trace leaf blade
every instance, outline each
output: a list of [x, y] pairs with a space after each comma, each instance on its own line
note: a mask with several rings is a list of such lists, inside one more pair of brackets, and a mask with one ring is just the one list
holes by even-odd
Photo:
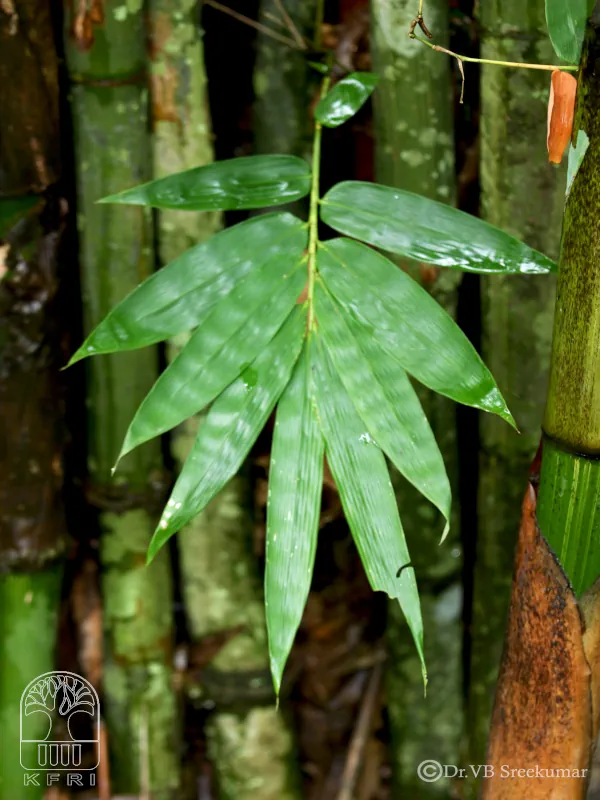
[[426, 386], [460, 403], [497, 414], [515, 427], [515, 423], [491, 374], [469, 341], [452, 319], [423, 288], [386, 258], [369, 247], [348, 239], [334, 239], [321, 245], [319, 271], [328, 289], [347, 313], [377, 336], [382, 347], [395, 358], [406, 371]]
[[277, 255], [251, 273], [237, 285], [231, 293], [222, 299], [202, 325], [198, 327], [180, 353], [160, 376], [139, 407], [128, 429], [119, 459], [141, 444], [173, 428], [206, 406], [257, 357], [262, 349], [271, 341], [294, 307], [306, 279], [303, 268], [304, 255], [290, 271], [287, 257]]
[[333, 87], [318, 103], [315, 109], [315, 118], [323, 125], [330, 128], [337, 127], [353, 117], [368, 99], [376, 87], [379, 79], [376, 74], [367, 72], [354, 72], [337, 82]]
[[216, 162], [155, 180], [101, 199], [100, 203], [114, 203], [140, 205], [156, 208], [196, 211], [207, 210], [236, 210], [268, 207], [294, 201], [307, 195], [310, 190], [310, 170], [308, 164], [298, 156], [278, 155], [260, 155], [232, 159]]
[[30, 211], [37, 205], [41, 205], [39, 196], [33, 195], [27, 195], [22, 197], [12, 198], [3, 198], [0, 204], [0, 239], [4, 238], [18, 221], [29, 214]]
[[307, 239], [306, 224], [289, 213], [271, 213], [256, 217], [221, 231], [205, 242], [195, 246], [149, 277], [127, 296], [96, 326], [70, 360], [70, 365], [88, 356], [131, 350], [157, 343], [197, 326], [211, 312], [218, 300], [230, 292], [237, 282], [246, 276], [253, 267], [278, 254], [294, 257], [305, 248]]
[[279, 695], [283, 670], [299, 626], [310, 588], [318, 535], [323, 471], [324, 443], [314, 410], [310, 388], [310, 357], [306, 343], [293, 375], [278, 404], [271, 455], [267, 509], [266, 563], [265, 568], [265, 602], [271, 670], [276, 691]]
[[389, 475], [383, 454], [378, 447], [361, 439], [364, 427], [343, 385], [320, 336], [316, 336], [311, 365], [315, 386], [315, 397], [319, 419], [325, 442], [326, 456], [337, 486], [348, 523], [372, 588], [386, 592], [390, 597], [398, 599], [414, 639], [421, 662], [424, 682], [426, 677], [423, 649], [423, 629], [418, 591], [413, 569], [406, 569], [410, 559]]
[[318, 281], [315, 290], [315, 308], [320, 332], [347, 392], [369, 433], [404, 477], [408, 480], [439, 509], [447, 522], [441, 539], [447, 534], [450, 515], [451, 491], [442, 456], [421, 405], [408, 377], [402, 367], [382, 350], [370, 332], [342, 312]]
[[571, 64], [575, 64], [579, 62], [588, 14], [587, 0], [546, 0], [545, 5], [546, 20], [551, 41], [556, 54], [561, 59]]
[[449, 206], [412, 193], [389, 187], [357, 181], [347, 181], [336, 185], [321, 199], [321, 219], [337, 231], [385, 250], [417, 261], [479, 273], [509, 273], [538, 274], [557, 271], [558, 267], [553, 261], [506, 233], [484, 221]]
[[289, 380], [297, 359], [301, 351], [306, 329], [306, 307], [295, 308], [277, 334], [252, 365], [255, 376], [255, 386], [249, 389], [245, 378], [241, 375], [217, 398], [200, 427], [198, 435], [176, 483], [149, 546], [148, 561], [152, 559], [169, 538], [201, 511], [239, 469], [267, 420]]

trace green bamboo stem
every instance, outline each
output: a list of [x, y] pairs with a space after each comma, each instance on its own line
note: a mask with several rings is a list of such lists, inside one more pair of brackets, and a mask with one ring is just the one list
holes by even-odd
[[547, 437], [544, 444], [538, 512], [538, 522], [570, 579], [575, 591], [579, 595], [592, 585], [600, 572], [600, 506], [598, 502], [600, 495], [600, 460], [564, 450]]
[[[64, 221], [60, 189], [57, 58], [49, 9], [45, 2], [26, 3], [18, 1], [0, 9], [0, 104], [3, 116], [0, 156], [0, 470], [0, 800], [41, 800], [44, 793], [43, 780], [26, 786], [20, 760], [20, 698], [28, 683], [38, 676], [55, 669], [55, 650], [64, 556], [67, 538], [61, 494], [63, 465], [63, 411], [58, 373], [61, 362], [60, 341], [65, 332], [56, 298], [60, 278], [58, 255]], [[49, 728], [44, 714], [33, 714], [26, 719], [28, 737], [44, 739]]]
[[[197, 641], [214, 635], [233, 634], [202, 673], [202, 686], [195, 690], [202, 693], [202, 700], [216, 702], [216, 709], [207, 723], [209, 754], [215, 767], [220, 800], [297, 800], [299, 779], [293, 760], [294, 751], [292, 738], [282, 714], [276, 710], [269, 667], [264, 610], [260, 583], [252, 550], [251, 486], [247, 474], [243, 473], [232, 480], [196, 519], [192, 526], [181, 533], [186, 556], [181, 568], [186, 572], [184, 587], [187, 614], [192, 638]], [[183, 448], [189, 449], [196, 435], [189, 425], [177, 436], [177, 459], [184, 457]], [[192, 564], [202, 564], [202, 570], [190, 571]]]
[[598, 209], [598, 187], [600, 179], [600, 121], [597, 116], [600, 105], [600, 81], [594, 67], [600, 54], [600, 7], [594, 10], [587, 31], [582, 56], [575, 130], [584, 130], [589, 138], [589, 146], [568, 197], [563, 224], [549, 386], [544, 422], [544, 442], [538, 512], [541, 529], [559, 558], [577, 594], [584, 592], [600, 573], [600, 554], [598, 546], [598, 518], [600, 438], [600, 379], [598, 365], [598, 332], [600, 328], [599, 279], [597, 273], [597, 260], [600, 255]]
[[[480, 416], [481, 449], [478, 497], [478, 531], [471, 632], [472, 638], [470, 695], [468, 701], [469, 763], [483, 763], [508, 605], [515, 543], [518, 532], [522, 497], [528, 470], [538, 447], [549, 361], [555, 281], [549, 277], [482, 276], [481, 281], [482, 303], [482, 355], [503, 393], [521, 431], [520, 436], [490, 415]], [[552, 257], [557, 256], [565, 187], [565, 170], [548, 165], [545, 137], [549, 75], [529, 70], [505, 70], [483, 65], [481, 76], [481, 213], [485, 219]], [[553, 53], [546, 29], [543, 0], [492, 0], [481, 5], [482, 57], [548, 62]]]
[[[43, 784], [38, 790], [33, 783], [24, 787], [24, 770], [21, 766], [19, 747], [20, 696], [31, 680], [55, 668], [54, 660], [59, 602], [63, 571], [62, 564], [58, 563], [42, 571], [15, 573], [0, 576], [0, 662], [2, 666], [0, 673], [0, 751], [2, 755], [2, 769], [0, 773], [0, 796], [1, 800], [41, 799], [44, 794]], [[37, 714], [26, 720], [28, 737], [43, 739], [47, 731], [47, 721], [44, 714]]]
[[[222, 800], [290, 800], [298, 796], [290, 789], [296, 776], [291, 764], [292, 740], [282, 715], [275, 710], [271, 694], [262, 593], [252, 550], [251, 490], [248, 478], [244, 473], [235, 478], [178, 536], [183, 597], [189, 629], [194, 642], [242, 627], [211, 662], [201, 686], [194, 687], [193, 696], [199, 692], [217, 704], [206, 725], [210, 755]], [[194, 16], [195, 3], [185, 0], [154, 0], [151, 5], [153, 114], [155, 176], [160, 176], [213, 161], [213, 152], [202, 43]], [[213, 234], [222, 223], [219, 215], [161, 211], [157, 217], [160, 262], [168, 263], [186, 249]], [[172, 452], [178, 469], [183, 465], [195, 438], [201, 415], [180, 425], [172, 437]], [[189, 339], [187, 334], [171, 340], [167, 352], [172, 360]]]
[[[390, 655], [387, 682], [388, 704], [392, 737], [392, 763], [397, 795], [414, 798], [447, 797], [451, 786], [445, 779], [429, 784], [418, 779], [416, 768], [421, 761], [434, 758], [444, 763], [458, 763], [462, 724], [461, 618], [462, 608], [460, 533], [455, 410], [451, 402], [421, 387], [418, 392], [444, 457], [453, 490], [453, 508], [449, 538], [442, 547], [438, 547], [443, 526], [438, 514], [424, 498], [396, 474], [393, 479], [419, 585], [426, 634], [425, 649], [429, 678], [426, 703], [411, 637], [396, 602], [390, 604], [387, 633]], [[371, 5], [373, 70], [382, 77], [373, 99], [376, 142], [376, 181], [423, 194], [442, 202], [455, 202], [454, 147], [450, 61], [446, 56], [426, 50], [405, 35], [416, 11], [412, 0], [374, 0]], [[432, 293], [449, 314], [455, 315], [460, 274], [449, 270], [425, 269], [414, 263], [401, 264]], [[427, 24], [442, 44], [448, 33], [448, 4], [443, 0], [427, 3]]]
[[[263, 33], [258, 33], [256, 46], [257, 50], [253, 79], [255, 96], [254, 111], [254, 134], [255, 152], [262, 154], [276, 153], [295, 154], [310, 160], [312, 136], [311, 118], [307, 111], [310, 71], [306, 63], [306, 53], [277, 41]], [[298, 33], [306, 39], [311, 40], [317, 6], [316, 0], [285, 0], [285, 8]], [[281, 6], [274, 0], [261, 0], [260, 11], [262, 15], [267, 13], [281, 18]]]
[[[159, 441], [140, 447], [121, 462], [113, 480], [111, 470], [129, 421], [158, 374], [156, 348], [93, 360], [88, 365], [88, 445], [89, 497], [98, 509], [102, 531], [101, 552], [106, 651], [104, 669], [103, 706], [108, 725], [112, 788], [115, 793], [151, 792], [159, 800], [175, 797], [179, 781], [178, 754], [175, 749], [176, 707], [172, 685], [172, 593], [168, 551], [162, 551], [149, 567], [145, 566], [146, 549], [165, 493]], [[99, 322], [115, 303], [141, 282], [153, 269], [151, 217], [145, 209], [95, 204], [98, 199], [151, 178], [151, 150], [148, 130], [145, 34], [141, 5], [125, 5], [113, 0], [103, 5], [104, 18], [94, 18], [94, 9], [76, 8], [79, 17], [67, 15], [66, 53], [72, 81], [71, 96], [74, 123], [80, 256], [86, 332]]]
[[[214, 158], [211, 123], [208, 103], [203, 44], [197, 18], [197, 3], [193, 0], [152, 0], [150, 8], [152, 47], [151, 73], [154, 163], [154, 177], [161, 177], [212, 162]], [[195, 244], [208, 238], [222, 226], [220, 213], [163, 210], [158, 214], [159, 257], [162, 264], [166, 264]]]

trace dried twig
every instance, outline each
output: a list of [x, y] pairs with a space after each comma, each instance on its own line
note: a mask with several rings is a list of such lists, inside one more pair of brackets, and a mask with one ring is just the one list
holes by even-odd
[[261, 10], [261, 15], [267, 19], [274, 23], [280, 27], [287, 27], [285, 22], [281, 18], [270, 12], [265, 10]]
[[337, 800], [353, 800], [355, 787], [359, 774], [364, 751], [370, 731], [379, 693], [383, 670], [383, 665], [379, 662], [373, 669], [361, 706], [357, 722], [351, 740], [341, 782], [340, 790], [337, 796]]
[[98, 786], [99, 800], [111, 800], [110, 774], [109, 767], [109, 758], [108, 735], [104, 721], [100, 720], [100, 727], [99, 755], [98, 776]]
[[500, 60], [476, 58], [459, 54], [438, 45], [436, 45], [420, 37], [413, 33], [411, 37], [419, 41], [434, 50], [448, 54], [461, 62], [465, 62], [500, 66], [512, 68], [529, 69], [548, 71], [560, 70], [569, 72], [574, 71], [578, 71], [579, 67], [575, 66], [547, 64], [537, 64], [522, 62], [512, 62]]
[[267, 35], [296, 49], [299, 49], [297, 42], [291, 38], [280, 34], [268, 27], [220, 3], [215, 0], [204, 0], [204, 4], [222, 12], [245, 24], [258, 30]]
[[148, 707], [144, 701], [141, 708], [140, 719], [139, 742], [139, 758], [140, 780], [140, 787], [139, 800], [151, 800], [150, 789], [149, 739], [149, 718]]
[[308, 49], [307, 45], [287, 11], [283, 3], [283, 0], [275, 0], [276, 5], [277, 5], [288, 28], [300, 49]]

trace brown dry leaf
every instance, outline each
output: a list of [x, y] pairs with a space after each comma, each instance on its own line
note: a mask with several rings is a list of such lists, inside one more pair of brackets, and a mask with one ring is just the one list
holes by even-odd
[[551, 78], [551, 83], [548, 107], [547, 135], [548, 162], [560, 164], [564, 153], [570, 141], [573, 125], [577, 84], [577, 80], [569, 73], [558, 70], [553, 70]]
[[585, 622], [585, 630], [583, 642], [587, 660], [592, 672], [592, 682], [591, 686], [592, 696], [593, 728], [593, 740], [597, 739], [600, 726], [600, 577], [583, 595], [580, 600], [580, 606]]
[[373, 737], [366, 743], [362, 773], [357, 787], [356, 796], [357, 800], [371, 800], [379, 795], [381, 788], [381, 769], [385, 757], [384, 744]]
[[8, 271], [7, 258], [8, 254], [10, 250], [10, 244], [4, 244], [0, 246], [0, 281]]
[[102, 606], [98, 583], [98, 568], [94, 560], [90, 558], [85, 561], [73, 582], [71, 595], [72, 613], [77, 630], [79, 658], [84, 676], [96, 687], [100, 686], [102, 679], [103, 647], [103, 629]]
[[418, 264], [422, 283], [426, 288], [432, 287], [435, 283], [440, 275], [441, 269], [440, 267], [419, 262]]
[[[506, 640], [496, 695], [486, 763], [494, 766], [495, 775], [483, 782], [482, 799], [487, 800], [577, 800], [585, 798], [592, 745], [592, 727], [590, 671], [584, 650], [582, 616], [568, 579], [538, 528], [535, 516], [536, 499], [533, 487], [529, 485], [523, 504], [521, 525], [515, 563]], [[528, 770], [511, 774], [510, 770]]]

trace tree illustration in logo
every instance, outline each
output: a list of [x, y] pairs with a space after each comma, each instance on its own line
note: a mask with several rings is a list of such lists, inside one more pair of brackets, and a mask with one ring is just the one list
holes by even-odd
[[71, 674], [65, 673], [52, 673], [37, 680], [29, 689], [24, 699], [23, 708], [26, 717], [38, 712], [46, 714], [49, 722], [47, 735], [39, 739], [47, 740], [52, 732], [53, 714], [57, 713], [61, 717], [66, 719], [67, 730], [73, 742], [81, 739], [71, 727], [74, 719], [78, 713], [82, 712], [94, 717], [96, 713], [96, 697], [87, 684], [81, 679]]

